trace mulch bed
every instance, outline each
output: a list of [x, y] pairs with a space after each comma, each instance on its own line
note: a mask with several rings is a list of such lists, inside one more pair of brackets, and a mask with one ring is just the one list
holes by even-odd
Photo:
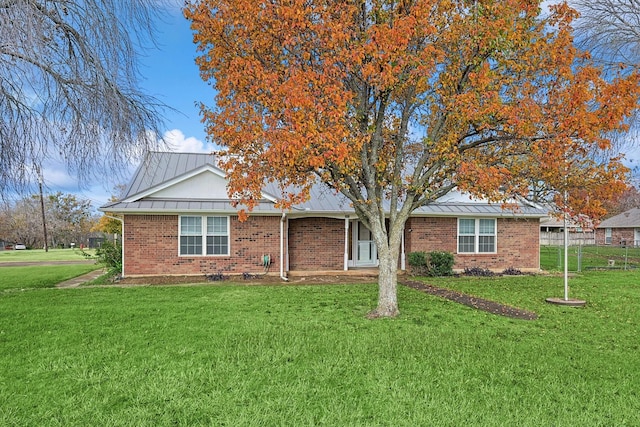
[[403, 285], [426, 293], [444, 298], [467, 306], [494, 314], [521, 320], [536, 320], [539, 316], [534, 312], [505, 305], [496, 302], [475, 297], [455, 291], [437, 287], [416, 281], [404, 280], [398, 281]]

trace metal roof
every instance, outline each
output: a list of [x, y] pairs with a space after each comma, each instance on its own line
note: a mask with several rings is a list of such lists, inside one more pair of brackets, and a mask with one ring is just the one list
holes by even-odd
[[603, 220], [597, 228], [631, 228], [640, 227], [640, 208], [634, 208], [627, 211], [607, 219]]
[[211, 154], [201, 153], [182, 153], [160, 152], [150, 152], [141, 163], [135, 173], [123, 197], [123, 200], [127, 199], [146, 190], [184, 175], [207, 164], [217, 168], [216, 163], [216, 157]]
[[[150, 152], [135, 172], [122, 200], [106, 204], [99, 209], [103, 211], [127, 213], [164, 213], [199, 212], [234, 213], [238, 210], [229, 200], [187, 199], [165, 199], [152, 197], [153, 189], [179, 181], [181, 177], [188, 178], [193, 171], [208, 167], [225, 174], [216, 166], [216, 157], [210, 154], [200, 153], [184, 153]], [[522, 217], [539, 218], [548, 215], [544, 209], [524, 203], [517, 203], [517, 210], [506, 208], [501, 203], [488, 203], [458, 192], [452, 192], [436, 202], [420, 208], [413, 212], [412, 216], [461, 216]], [[328, 216], [346, 215], [355, 213], [350, 201], [344, 196], [322, 183], [318, 183], [312, 187], [309, 200], [284, 211], [291, 216], [308, 216], [321, 214]], [[263, 214], [282, 214], [282, 210], [274, 208], [274, 201], [264, 199], [254, 208], [253, 212]], [[265, 183], [264, 193], [277, 198], [282, 193], [277, 183]]]

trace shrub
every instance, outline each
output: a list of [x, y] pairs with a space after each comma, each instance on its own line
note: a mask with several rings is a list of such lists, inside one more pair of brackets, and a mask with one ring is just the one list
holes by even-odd
[[412, 252], [408, 253], [408, 262], [411, 269], [411, 274], [420, 276], [427, 275], [428, 271], [427, 257], [426, 253], [422, 251]]
[[221, 272], [217, 272], [219, 273], [210, 274], [206, 275], [207, 280], [212, 281], [224, 281], [228, 279], [229, 277], [225, 275]]
[[438, 276], [449, 276], [453, 274], [454, 255], [448, 252], [436, 251], [428, 253], [420, 251], [415, 252], [410, 252], [408, 255], [408, 262], [411, 268], [412, 275], [429, 276], [433, 277]]
[[422, 251], [417, 251], [419, 252], [412, 252], [408, 253], [407, 258], [408, 256], [408, 262], [410, 266], [426, 266], [427, 262], [426, 253]]
[[441, 251], [434, 251], [429, 253], [430, 268], [432, 276], [451, 276], [453, 273], [454, 256], [452, 253]]
[[472, 268], [465, 268], [464, 271], [464, 275], [469, 276], [491, 277], [495, 275], [491, 270], [478, 267], [474, 267]]
[[503, 275], [524, 275], [524, 273], [520, 270], [513, 267], [509, 267], [502, 272]]
[[110, 275], [117, 275], [122, 273], [122, 246], [117, 242], [112, 242], [106, 239], [96, 251], [96, 256], [98, 259], [97, 263], [104, 265]]

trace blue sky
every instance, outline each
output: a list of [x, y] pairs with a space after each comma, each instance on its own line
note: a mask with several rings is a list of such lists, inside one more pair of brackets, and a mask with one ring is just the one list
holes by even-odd
[[[198, 69], [194, 62], [196, 55], [196, 47], [192, 40], [192, 33], [189, 27], [189, 22], [182, 15], [178, 7], [169, 9], [169, 14], [164, 17], [158, 30], [158, 48], [150, 50], [142, 56], [142, 63], [140, 71], [144, 79], [142, 86], [148, 94], [157, 98], [179, 112], [167, 112], [167, 130], [181, 130], [186, 138], [196, 138], [199, 142], [203, 142], [205, 138], [204, 128], [200, 122], [199, 111], [195, 104], [200, 100], [212, 105], [214, 93], [213, 89], [200, 78]], [[194, 148], [202, 148], [193, 141], [189, 141], [187, 145], [194, 144]]]

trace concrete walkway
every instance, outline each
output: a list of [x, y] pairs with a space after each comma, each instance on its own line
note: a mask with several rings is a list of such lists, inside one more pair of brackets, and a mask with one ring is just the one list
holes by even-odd
[[55, 288], [75, 288], [87, 282], [94, 280], [105, 273], [105, 269], [98, 269], [91, 272], [85, 274], [65, 281], [57, 284]]

